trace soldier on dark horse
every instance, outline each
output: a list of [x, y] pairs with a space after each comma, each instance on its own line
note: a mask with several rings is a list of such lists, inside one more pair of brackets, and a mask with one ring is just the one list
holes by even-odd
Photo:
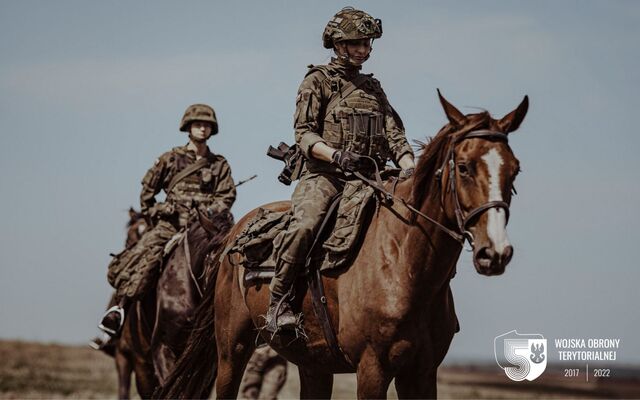
[[[144, 288], [135, 289], [136, 297], [124, 298], [116, 290], [109, 303], [111, 315], [120, 318], [121, 313], [130, 310], [115, 328], [115, 332], [93, 340], [89, 346], [101, 350], [115, 358], [118, 375], [118, 398], [129, 398], [131, 373], [135, 373], [138, 392], [143, 398], [150, 397], [154, 389], [163, 383], [183, 349], [190, 329], [194, 311], [202, 298], [202, 290], [209, 276], [213, 258], [233, 224], [233, 217], [229, 210], [235, 198], [235, 188], [256, 176], [233, 185], [229, 167], [224, 158], [202, 150], [201, 143], [217, 132], [217, 121], [214, 111], [209, 106], [197, 104], [187, 108], [179, 129], [190, 133], [189, 145], [163, 154], [143, 179], [141, 201], [144, 212], [137, 212], [130, 207], [125, 251], [117, 257], [124, 258], [129, 251], [148, 252], [160, 259], [140, 256], [141, 261], [163, 263], [160, 273], [155, 272], [156, 263], [146, 270], [159, 275], [157, 289], [152, 279], [142, 277]], [[286, 362], [269, 348], [263, 348], [254, 355], [250, 362], [252, 373], [247, 375], [245, 395], [249, 399], [254, 394], [276, 396], [286, 379]], [[170, 223], [178, 233], [162, 249], [142, 248], [140, 243], [163, 243], [159, 239], [144, 237], [150, 234], [160, 238], [170, 237], [163, 231], [170, 228], [162, 220]], [[161, 204], [154, 204], [154, 196], [163, 188], [167, 194], [167, 200]], [[134, 282], [124, 282], [122, 286], [141, 284]], [[195, 164], [191, 153], [195, 149]], [[180, 184], [180, 180], [187, 180], [187, 184]], [[199, 163], [198, 168], [188, 166]]]
[[[235, 200], [236, 192], [229, 165], [223, 156], [212, 153], [207, 145], [207, 140], [218, 133], [218, 125], [215, 112], [210, 106], [203, 104], [195, 104], [188, 107], [180, 123], [180, 130], [189, 134], [189, 142], [184, 146], [175, 148], [161, 155], [145, 175], [142, 181], [142, 189], [140, 198], [142, 215], [153, 224], [142, 236], [137, 243], [114, 257], [108, 268], [109, 283], [116, 289], [116, 305], [110, 308], [100, 322], [99, 328], [114, 338], [118, 335], [124, 323], [126, 310], [131, 303], [155, 287], [161, 268], [165, 247], [172, 237], [185, 227], [193, 209], [209, 215], [230, 209]], [[157, 203], [155, 197], [162, 189], [167, 196], [164, 202]]]

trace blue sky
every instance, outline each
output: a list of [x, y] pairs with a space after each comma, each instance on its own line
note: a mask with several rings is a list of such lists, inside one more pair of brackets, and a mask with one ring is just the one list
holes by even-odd
[[[263, 155], [268, 145], [293, 140], [292, 119], [296, 91], [309, 63], [324, 64], [332, 54], [321, 47], [321, 32], [329, 18], [346, 3], [289, 1], [216, 3], [203, 1], [160, 2], [4, 1], [0, 3], [0, 236], [0, 337], [79, 343], [90, 337], [111, 291], [105, 279], [109, 253], [121, 250], [128, 206], [137, 205], [141, 177], [159, 154], [187, 141], [178, 131], [179, 120], [187, 105], [198, 102], [210, 103], [218, 112], [221, 133], [212, 140], [212, 149], [228, 157], [236, 181], [257, 173], [259, 178], [240, 188], [233, 212], [237, 218], [260, 204], [289, 197], [291, 189], [276, 182], [279, 164]], [[621, 337], [620, 362], [640, 362], [638, 303], [640, 274], [635, 249], [640, 238], [638, 134], [635, 126], [640, 82], [640, 3], [628, 1], [503, 1], [405, 2], [357, 1], [351, 2], [383, 20], [384, 31], [364, 69], [380, 79], [391, 101], [404, 120], [408, 138], [425, 140], [446, 122], [436, 96], [436, 87], [465, 113], [483, 107], [499, 117], [514, 109], [526, 93], [532, 101], [529, 114], [510, 142], [524, 170], [517, 180], [518, 195], [513, 202], [509, 232], [516, 253], [504, 276], [489, 279], [476, 274], [467, 253], [461, 258], [452, 288], [463, 332], [455, 337], [448, 360], [493, 358], [493, 337], [513, 329], [526, 333], [541, 333], [547, 337]]]

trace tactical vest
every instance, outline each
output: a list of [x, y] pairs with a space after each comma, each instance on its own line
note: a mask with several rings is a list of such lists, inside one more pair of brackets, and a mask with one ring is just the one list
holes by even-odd
[[[218, 178], [214, 170], [216, 166], [215, 160], [211, 156], [211, 162], [206, 166], [186, 177], [175, 185], [173, 189], [168, 193], [166, 201], [173, 203], [175, 205], [178, 216], [178, 225], [181, 227], [185, 226], [189, 217], [189, 212], [194, 206], [203, 208], [207, 208], [213, 204], [215, 197], [215, 189]], [[186, 154], [177, 152], [174, 154], [175, 160], [175, 171], [172, 176], [187, 166], [190, 162]]]
[[327, 104], [331, 102], [334, 96], [341, 96], [341, 90], [348, 84], [347, 80], [331, 71], [326, 65], [311, 67], [307, 74], [308, 75], [316, 71], [322, 72], [326, 78], [323, 83], [331, 88], [331, 97], [323, 101], [324, 118], [321, 125], [322, 137], [328, 145], [334, 148], [372, 157], [381, 165], [385, 165], [390, 156], [388, 141], [385, 130], [386, 102], [381, 88], [370, 75], [355, 90], [339, 101], [333, 109], [326, 110]]

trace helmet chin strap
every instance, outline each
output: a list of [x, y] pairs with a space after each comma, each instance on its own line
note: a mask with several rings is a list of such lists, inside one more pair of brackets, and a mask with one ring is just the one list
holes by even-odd
[[348, 65], [355, 66], [359, 66], [361, 65], [369, 59], [371, 52], [371, 50], [367, 55], [363, 61], [363, 62], [359, 64], [355, 62], [354, 61], [346, 51], [346, 54], [342, 54], [341, 55], [339, 51], [336, 51], [337, 57], [340, 61]]

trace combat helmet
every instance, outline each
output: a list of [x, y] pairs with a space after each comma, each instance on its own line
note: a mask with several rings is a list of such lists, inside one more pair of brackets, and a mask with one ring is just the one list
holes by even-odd
[[201, 121], [208, 122], [212, 123], [212, 130], [211, 134], [214, 135], [218, 133], [218, 124], [215, 112], [213, 108], [205, 104], [193, 104], [188, 107], [185, 112], [182, 118], [180, 125], [180, 131], [184, 132], [188, 132], [189, 124], [195, 121]]
[[382, 24], [380, 19], [375, 19], [370, 15], [362, 10], [358, 10], [352, 7], [345, 7], [337, 13], [334, 16], [328, 23], [324, 30], [322, 37], [324, 47], [330, 49], [334, 47], [334, 43], [345, 40], [372, 39], [376, 39], [382, 37]]

